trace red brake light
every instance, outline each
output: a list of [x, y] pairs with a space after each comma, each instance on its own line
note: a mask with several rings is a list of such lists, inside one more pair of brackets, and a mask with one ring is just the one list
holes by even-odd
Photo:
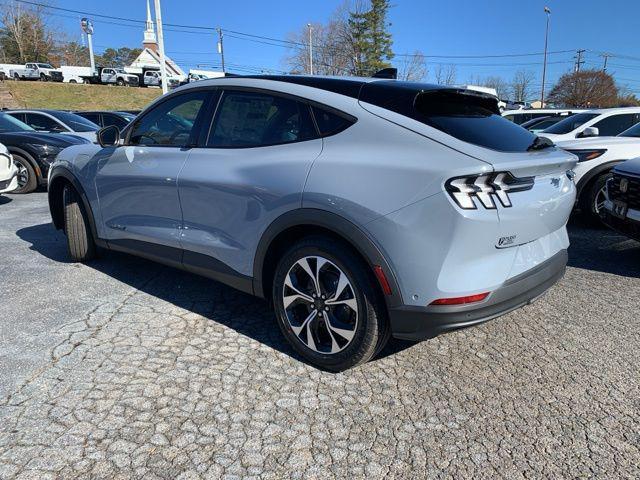
[[459, 305], [472, 303], [479, 302], [487, 298], [490, 292], [483, 293], [467, 296], [462, 297], [444, 298], [435, 300], [429, 305]]

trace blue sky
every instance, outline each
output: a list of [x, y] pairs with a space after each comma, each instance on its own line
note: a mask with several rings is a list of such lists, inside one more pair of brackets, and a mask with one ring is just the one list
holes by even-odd
[[[549, 51], [571, 51], [549, 55], [548, 79], [552, 82], [572, 67], [576, 48], [587, 49], [585, 67], [601, 67], [603, 62], [598, 51], [632, 58], [610, 58], [608, 71], [640, 97], [640, 48], [637, 40], [640, 14], [640, 2], [626, 0], [552, 0], [548, 1], [528, 0], [459, 0], [453, 1], [395, 0], [390, 16], [395, 53], [409, 53], [419, 49], [426, 55], [481, 56], [543, 52], [545, 18], [543, 6], [551, 7]], [[342, 0], [304, 1], [296, 0], [240, 0], [230, 1], [194, 0], [162, 0], [164, 23], [215, 27], [278, 39], [286, 39], [290, 32], [297, 31], [308, 22], [325, 22]], [[501, 58], [429, 58], [429, 67], [431, 80], [437, 63], [456, 64], [458, 84], [477, 76], [499, 75], [509, 80], [517, 69], [531, 70], [536, 76], [536, 89], [540, 84], [542, 59], [542, 55]], [[214, 32], [166, 27], [165, 40], [167, 53], [186, 69], [202, 64], [219, 64]], [[240, 35], [227, 34], [225, 38], [225, 57], [227, 63], [241, 68], [282, 70], [286, 68], [282, 60], [289, 51], [285, 47], [254, 42]], [[146, 0], [58, 0], [53, 4], [59, 7], [141, 20], [146, 18]], [[94, 18], [95, 30], [94, 43], [99, 51], [107, 46], [140, 46], [143, 27], [120, 21]], [[77, 14], [57, 12], [52, 21], [74, 38], [80, 38]]]

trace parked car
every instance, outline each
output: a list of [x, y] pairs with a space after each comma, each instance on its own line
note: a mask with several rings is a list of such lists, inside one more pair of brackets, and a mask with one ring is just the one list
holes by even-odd
[[578, 156], [579, 162], [574, 169], [577, 188], [577, 204], [581, 211], [592, 221], [599, 221], [601, 211], [605, 201], [605, 186], [613, 168], [624, 161], [640, 156], [640, 122], [616, 137], [597, 137], [558, 142], [558, 146]]
[[121, 135], [116, 127], [106, 127], [98, 133], [101, 144], [68, 148], [59, 155], [50, 175], [49, 202], [54, 226], [66, 230], [69, 253], [74, 261], [90, 260], [98, 247], [128, 252], [214, 278], [241, 290], [272, 301], [281, 330], [295, 350], [315, 365], [337, 371], [367, 361], [386, 344], [388, 337], [416, 340], [490, 319], [533, 301], [564, 274], [569, 240], [565, 226], [575, 200], [575, 187], [568, 173], [577, 158], [499, 116], [496, 98], [468, 90], [393, 80], [288, 76], [257, 76], [204, 80], [178, 89], [152, 103]]
[[555, 142], [584, 138], [602, 136], [615, 136], [628, 129], [640, 121], [640, 107], [626, 107], [624, 108], [598, 109], [586, 111], [572, 116], [559, 122], [540, 133], [540, 136], [543, 136]]
[[607, 182], [606, 193], [607, 197], [601, 212], [604, 223], [615, 230], [633, 239], [640, 241], [640, 158], [636, 158], [624, 162], [614, 167], [611, 178]]
[[107, 68], [99, 67], [96, 73], [81, 77], [85, 83], [96, 84], [109, 84], [121, 86], [139, 86], [140, 81], [138, 75], [127, 73], [124, 69], [108, 67]]
[[507, 110], [502, 113], [503, 117], [519, 125], [520, 125], [530, 120], [545, 117], [552, 115], [564, 115], [582, 112], [585, 110], [571, 109], [517, 109], [515, 110]]
[[113, 125], [117, 127], [121, 130], [125, 128], [135, 117], [135, 115], [129, 113], [117, 111], [78, 111], [74, 113], [96, 124], [101, 127], [109, 126]]
[[6, 113], [25, 123], [37, 131], [44, 132], [57, 133], [82, 137], [92, 142], [96, 142], [96, 133], [100, 127], [94, 123], [76, 114], [64, 111], [54, 110], [7, 110]]
[[522, 127], [526, 129], [535, 134], [537, 134], [541, 132], [547, 128], [572, 115], [568, 114], [566, 115], [553, 115], [536, 118], [530, 120], [521, 124]]
[[35, 80], [46, 81], [63, 82], [63, 77], [62, 72], [51, 65], [46, 63], [26, 63], [24, 67], [11, 69], [10, 72], [10, 77], [16, 80]]
[[0, 142], [10, 151], [17, 169], [17, 187], [13, 193], [28, 193], [34, 190], [40, 185], [46, 184], [50, 164], [54, 161], [57, 154], [65, 148], [72, 145], [87, 144], [91, 142], [80, 137], [47, 133], [40, 133], [8, 114], [0, 112]]
[[18, 169], [9, 151], [6, 146], [0, 143], [0, 194], [12, 192], [18, 187]]

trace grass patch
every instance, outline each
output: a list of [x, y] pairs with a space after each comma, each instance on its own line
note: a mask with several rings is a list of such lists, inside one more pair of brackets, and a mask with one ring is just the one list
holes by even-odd
[[3, 84], [8, 88], [16, 102], [23, 108], [33, 108], [71, 110], [126, 110], [141, 109], [162, 94], [161, 89], [153, 88], [120, 87], [116, 86], [79, 84], [70, 84], [46, 82], [17, 81], [7, 81]]

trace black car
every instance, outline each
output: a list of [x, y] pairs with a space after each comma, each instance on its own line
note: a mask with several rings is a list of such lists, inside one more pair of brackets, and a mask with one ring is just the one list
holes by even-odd
[[115, 126], [122, 131], [136, 116], [128, 112], [112, 111], [76, 111], [74, 113], [102, 127], [111, 126]]
[[24, 123], [5, 113], [0, 113], [0, 143], [4, 144], [12, 155], [15, 163], [18, 167], [18, 188], [12, 193], [27, 193], [33, 191], [40, 185], [46, 184], [49, 167], [61, 150], [72, 145], [91, 143], [86, 139], [72, 135], [63, 135], [38, 132]]

